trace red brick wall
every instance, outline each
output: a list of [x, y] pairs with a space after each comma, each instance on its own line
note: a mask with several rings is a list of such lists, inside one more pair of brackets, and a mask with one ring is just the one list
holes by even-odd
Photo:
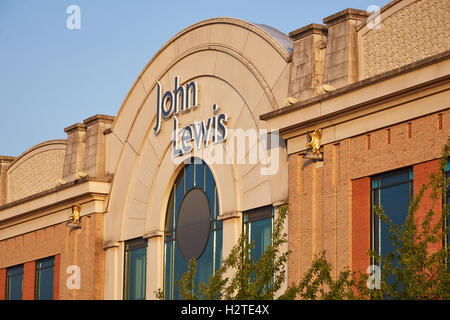
[[[439, 222], [441, 214], [441, 205], [442, 201], [439, 197], [433, 205], [433, 201], [431, 197], [431, 188], [425, 192], [423, 197], [420, 202], [419, 207], [415, 215], [415, 220], [417, 225], [420, 231], [422, 221], [426, 216], [429, 210], [432, 209], [435, 213], [432, 219], [432, 224]], [[431, 161], [425, 162], [413, 166], [413, 170], [414, 178], [413, 183], [414, 195], [418, 194], [423, 185], [429, 183], [429, 174], [438, 172], [439, 164], [439, 160], [435, 160]], [[442, 246], [440, 242], [429, 248], [432, 250], [434, 249], [438, 249]]]
[[0, 300], [5, 300], [6, 286], [6, 268], [2, 268], [4, 269], [0, 269]]
[[22, 298], [24, 300], [34, 300], [35, 280], [35, 269], [36, 265], [35, 261], [31, 261], [31, 262], [24, 263], [23, 287], [23, 291]]
[[366, 177], [358, 179], [352, 181], [352, 270], [366, 272], [367, 267], [370, 265], [370, 259], [367, 252], [370, 248], [370, 177]]
[[[46, 257], [55, 256], [55, 281], [54, 296], [59, 300], [82, 299], [90, 300], [95, 299], [103, 299], [104, 283], [104, 263], [103, 236], [103, 214], [94, 214], [81, 218], [82, 228], [76, 231], [72, 231], [67, 227], [65, 222], [3, 240], [0, 240], [0, 270], [29, 261], [35, 261]], [[78, 265], [83, 271], [81, 290], [69, 290], [65, 284], [67, 277], [65, 270], [70, 265]], [[27, 280], [30, 287], [33, 282], [33, 290], [28, 287], [29, 292], [25, 296], [29, 299], [34, 299], [34, 281]]]
[[60, 270], [60, 259], [61, 261], [60, 257], [61, 257], [59, 254], [55, 256], [55, 260], [54, 279], [54, 292], [53, 299], [55, 300], [59, 300], [59, 295], [60, 277], [61, 279]]

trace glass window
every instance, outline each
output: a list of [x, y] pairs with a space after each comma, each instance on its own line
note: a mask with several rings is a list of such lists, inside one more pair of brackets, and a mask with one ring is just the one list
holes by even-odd
[[55, 259], [56, 258], [52, 257], [47, 258], [36, 261], [35, 284], [35, 300], [53, 300], [54, 282], [54, 277]]
[[215, 180], [211, 171], [203, 160], [196, 158], [192, 158], [181, 170], [173, 184], [167, 207], [165, 231], [165, 257], [164, 290], [166, 299], [180, 299], [181, 297], [177, 283], [188, 269], [188, 263], [191, 258], [197, 259], [197, 270], [195, 278], [195, 289], [202, 282], [207, 283], [213, 271], [220, 268], [222, 251], [222, 221], [217, 220], [220, 211], [218, 194]]
[[372, 178], [372, 190], [371, 194], [372, 198], [371, 238], [371, 249], [375, 251], [384, 258], [389, 253], [395, 249], [392, 241], [389, 237], [389, 225], [383, 222], [381, 218], [375, 214], [375, 207], [381, 206], [383, 211], [392, 222], [400, 227], [403, 225], [408, 213], [409, 204], [413, 196], [413, 172], [412, 168], [402, 170], [377, 176]]
[[8, 268], [7, 267], [6, 276], [6, 294], [5, 296], [6, 300], [22, 300], [23, 280], [23, 275], [24, 269], [23, 265], [24, 264]]
[[244, 230], [248, 235], [248, 241], [254, 243], [254, 247], [252, 250], [252, 258], [255, 262], [259, 259], [266, 249], [271, 243], [271, 239], [273, 224], [273, 206], [268, 206], [266, 207], [260, 208], [244, 212]]
[[125, 243], [125, 247], [124, 290], [124, 299], [129, 300], [144, 300], [146, 295], [146, 261], [147, 239], [137, 238], [139, 239], [130, 240]]

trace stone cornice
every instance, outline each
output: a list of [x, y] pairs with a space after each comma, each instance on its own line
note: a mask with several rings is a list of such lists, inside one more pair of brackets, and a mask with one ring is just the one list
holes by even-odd
[[415, 62], [369, 78], [364, 79], [349, 85], [330, 92], [325, 93], [317, 96], [297, 103], [291, 106], [285, 107], [260, 115], [260, 120], [266, 121], [307, 107], [349, 93], [375, 84], [397, 76], [403, 74], [419, 69], [438, 62], [444, 61], [450, 58], [450, 50], [449, 50], [440, 54]]

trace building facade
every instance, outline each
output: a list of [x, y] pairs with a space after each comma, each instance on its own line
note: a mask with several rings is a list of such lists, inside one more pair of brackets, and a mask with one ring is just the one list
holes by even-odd
[[[66, 128], [67, 139], [44, 142], [28, 150], [18, 157], [0, 157], [0, 299], [154, 299], [156, 290], [162, 289], [167, 299], [180, 298], [176, 283], [186, 269], [189, 258], [198, 258], [198, 281], [206, 281], [211, 273], [218, 268], [245, 229], [255, 243], [255, 256], [261, 254], [269, 243], [273, 220], [280, 205], [289, 204], [287, 249], [292, 251], [287, 267], [289, 282], [298, 281], [310, 265], [314, 255], [325, 249], [337, 273], [348, 265], [353, 270], [365, 270], [370, 264], [366, 251], [371, 248], [383, 254], [391, 247], [384, 227], [371, 210], [373, 205], [381, 204], [396, 223], [406, 216], [409, 199], [437, 168], [437, 160], [450, 135], [450, 80], [448, 3], [444, 0], [394, 0], [385, 5], [375, 17], [366, 11], [347, 9], [323, 19], [323, 24], [310, 24], [286, 35], [271, 27], [231, 18], [219, 18], [202, 21], [178, 33], [161, 48], [138, 76], [116, 116], [97, 115]], [[320, 135], [320, 147], [312, 154], [308, 142], [313, 131]], [[424, 215], [430, 203], [420, 209]]]

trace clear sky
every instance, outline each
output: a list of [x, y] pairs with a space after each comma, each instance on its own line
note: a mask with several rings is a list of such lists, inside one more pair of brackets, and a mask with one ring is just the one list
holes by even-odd
[[[66, 139], [64, 128], [96, 114], [116, 115], [123, 101], [135, 80], [152, 56], [172, 37], [183, 29], [201, 20], [216, 17], [234, 17], [256, 23], [270, 25], [286, 33], [311, 23], [322, 23], [323, 18], [347, 8], [366, 9], [371, 5], [384, 6], [389, 0], [318, 0], [314, 1], [290, 0], [228, 0], [224, 1], [186, 0], [157, 1], [152, 0], [0, 0], [0, 155], [18, 156], [29, 148], [41, 142], [53, 139]], [[65, 12], [71, 4], [80, 7], [81, 29], [70, 30], [65, 26], [70, 14]]]

